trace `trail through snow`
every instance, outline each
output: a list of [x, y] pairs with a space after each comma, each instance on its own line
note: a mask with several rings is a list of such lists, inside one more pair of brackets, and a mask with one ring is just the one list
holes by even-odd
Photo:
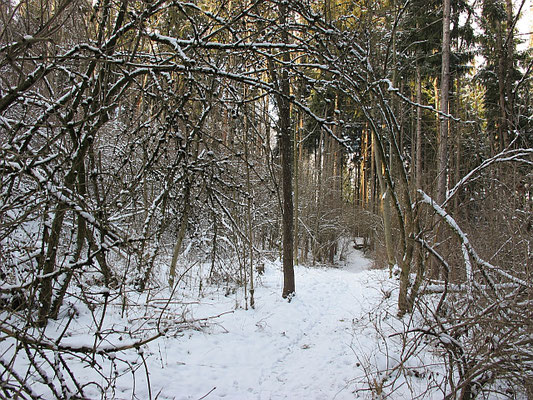
[[[199, 291], [200, 266], [189, 279], [181, 279], [178, 291], [171, 297], [165, 287], [146, 290], [141, 293], [131, 290], [124, 299], [119, 292], [112, 294], [96, 286], [86, 287], [84, 293], [93, 300], [111, 298], [108, 307], [90, 308], [84, 298], [76, 299], [57, 321], [52, 321], [46, 328], [46, 341], [80, 349], [95, 349], [94, 353], [83, 350], [63, 353], [62, 357], [67, 375], [75, 378], [83, 398], [123, 400], [199, 400], [203, 399], [258, 400], [334, 400], [388, 398], [393, 400], [408, 399], [443, 399], [446, 386], [443, 364], [436, 349], [427, 347], [422, 343], [413, 343], [402, 332], [408, 331], [413, 317], [400, 318], [396, 316], [397, 281], [388, 277], [388, 271], [370, 269], [371, 262], [353, 248], [344, 265], [336, 267], [295, 267], [296, 295], [290, 303], [281, 298], [283, 276], [279, 260], [265, 265], [265, 274], [257, 278], [255, 309], [243, 310], [243, 291], [205, 286]], [[33, 391], [51, 399], [52, 379], [62, 380], [66, 375], [56, 377], [54, 368], [50, 369], [45, 362], [40, 362], [39, 376], [28, 376]], [[0, 355], [5, 359], [13, 359], [18, 346], [14, 337], [0, 343]], [[26, 371], [29, 360], [22, 355], [15, 360], [14, 371]], [[56, 360], [54, 351], [41, 352], [36, 360]], [[151, 342], [138, 346], [140, 339], [156, 338]], [[121, 347], [125, 349], [116, 352], [106, 350]], [[162, 330], [166, 331], [163, 337], [156, 336]], [[39, 378], [49, 375], [47, 382]], [[68, 398], [66, 385], [63, 397]], [[99, 333], [94, 335], [96, 323]]]
[[[376, 280], [383, 279], [383, 271], [369, 270], [371, 261], [363, 257], [360, 252], [353, 250], [348, 256], [345, 266], [338, 268], [322, 268], [296, 267], [297, 296], [289, 303], [281, 298], [282, 275], [278, 264], [268, 265], [256, 292], [256, 308], [252, 310], [237, 309], [214, 320], [206, 330], [188, 331], [181, 338], [165, 338], [150, 345], [149, 369], [153, 396], [157, 393], [161, 399], [234, 399], [354, 399], [354, 378], [362, 373], [358, 352], [365, 347], [366, 339], [363, 332], [356, 332], [357, 321], [375, 307], [383, 295]], [[235, 308], [235, 299], [221, 293], [207, 298], [190, 309], [190, 317], [201, 318], [220, 314]]]

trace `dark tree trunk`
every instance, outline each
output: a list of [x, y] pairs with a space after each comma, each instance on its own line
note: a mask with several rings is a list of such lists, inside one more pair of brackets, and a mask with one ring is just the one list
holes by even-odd
[[450, 0], [444, 0], [443, 5], [443, 25], [442, 48], [441, 96], [440, 134], [438, 149], [438, 153], [437, 202], [442, 205], [446, 198], [446, 192], [448, 172], [448, 141], [449, 119], [443, 115], [449, 113], [449, 92], [450, 70], [450, 27], [451, 11]]
[[[293, 239], [294, 225], [293, 221], [294, 213], [293, 203], [292, 172], [292, 139], [290, 121], [290, 106], [289, 99], [290, 93], [289, 76], [286, 66], [283, 66], [279, 77], [281, 94], [278, 98], [279, 115], [280, 143], [282, 170], [283, 214], [283, 262], [284, 284], [282, 294], [283, 299], [289, 297], [295, 292], [294, 270], [293, 263]], [[282, 41], [288, 44], [288, 37], [286, 16], [288, 11], [286, 3], [280, 3], [279, 8], [279, 19], [282, 30]], [[289, 54], [286, 52], [283, 56], [284, 63], [287, 64], [290, 60]]]

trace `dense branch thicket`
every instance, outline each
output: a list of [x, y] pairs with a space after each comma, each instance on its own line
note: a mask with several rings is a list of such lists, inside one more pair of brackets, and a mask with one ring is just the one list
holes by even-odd
[[[93, 368], [98, 361], [115, 363], [114, 355], [165, 334], [160, 322], [150, 336], [134, 335], [128, 345], [109, 345], [117, 332], [101, 335], [106, 306], [127, 307], [131, 293], [166, 287], [172, 296], [184, 276], [192, 270], [213, 283], [244, 286], [245, 307], [253, 306], [254, 276], [264, 257], [284, 257], [287, 274], [294, 262], [333, 263], [342, 255], [342, 240], [360, 235], [399, 279], [399, 316], [418, 310], [424, 317], [422, 332], [442, 346], [449, 377], [448, 397], [474, 398], [485, 390], [510, 390], [531, 395], [532, 365], [532, 193], [531, 54], [515, 51], [513, 2], [483, 2], [482, 15], [467, 2], [452, 2], [450, 104], [445, 110], [439, 104], [441, 8], [440, 2], [374, 2], [297, 1], [193, 2], [162, 0], [147, 2], [101, 0], [93, 4], [84, 0], [40, 2], [27, 0], [19, 2], [3, 1], [0, 8], [0, 308], [2, 353], [0, 357], [1, 397], [88, 397], [86, 384], [78, 381], [68, 364], [79, 361]], [[90, 347], [63, 344], [70, 322], [58, 337], [46, 330], [52, 324], [77, 318], [73, 299], [80, 299], [93, 313], [95, 341]], [[448, 168], [435, 168], [441, 127], [449, 129]], [[475, 72], [469, 47], [478, 43], [486, 63]], [[487, 22], [477, 42], [470, 23], [473, 17]], [[431, 191], [438, 180], [445, 197]], [[109, 393], [110, 387], [99, 387], [102, 397]], [[282, 293], [290, 298], [294, 285]]]

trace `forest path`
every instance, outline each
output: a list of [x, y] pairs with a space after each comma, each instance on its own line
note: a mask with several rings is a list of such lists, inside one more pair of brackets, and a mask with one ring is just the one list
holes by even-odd
[[[297, 296], [289, 303], [281, 298], [282, 275], [279, 264], [268, 265], [256, 292], [256, 309], [246, 311], [240, 308], [218, 318], [206, 329], [199, 331], [187, 331], [179, 338], [165, 338], [150, 347], [153, 356], [148, 359], [153, 396], [159, 392], [158, 399], [199, 399], [208, 394], [205, 399], [354, 399], [353, 379], [363, 374], [361, 367], [357, 366], [359, 350], [369, 342], [371, 331], [358, 330], [356, 322], [373, 309], [383, 297], [378, 282], [384, 275], [383, 271], [369, 270], [371, 260], [364, 258], [360, 252], [352, 250], [348, 255], [345, 265], [338, 268], [295, 267]], [[235, 298], [216, 293], [203, 299], [200, 304], [192, 306], [189, 317], [198, 318], [220, 314], [236, 308]]]

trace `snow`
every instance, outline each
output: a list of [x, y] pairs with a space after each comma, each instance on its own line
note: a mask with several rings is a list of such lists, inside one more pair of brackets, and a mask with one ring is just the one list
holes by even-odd
[[[354, 378], [356, 359], [351, 348], [353, 341], [352, 323], [355, 318], [359, 318], [368, 303], [368, 298], [377, 294], [363, 284], [370, 276], [362, 272], [369, 266], [371, 262], [354, 253], [344, 269], [296, 267], [297, 296], [289, 303], [281, 298], [282, 273], [271, 265], [257, 293], [255, 310], [238, 309], [217, 319], [216, 323], [207, 330], [187, 333], [184, 341], [164, 340], [163, 365], [156, 374], [152, 369], [152, 383], [156, 392], [162, 389], [161, 398], [197, 399], [211, 391], [208, 398], [253, 399], [352, 399], [349, 382]], [[234, 308], [236, 301], [222, 296], [198, 305], [190, 311], [197, 318], [215, 315]]]
[[[215, 291], [197, 303], [192, 302], [187, 311], [188, 318], [201, 320], [220, 315], [212, 320], [202, 329], [185, 331], [176, 337], [170, 335], [149, 345], [147, 361], [152, 389], [162, 399], [225, 399], [336, 399], [371, 398], [367, 374], [375, 374], [377, 380], [381, 371], [392, 366], [400, 358], [401, 346], [385, 350], [383, 337], [403, 328], [402, 322], [395, 318], [395, 300], [391, 293], [395, 284], [385, 278], [389, 272], [370, 269], [372, 262], [356, 250], [351, 250], [345, 264], [336, 268], [296, 266], [297, 294], [290, 303], [281, 298], [282, 276], [279, 262], [268, 264], [256, 290], [256, 309], [243, 310], [242, 300]], [[148, 395], [146, 386], [137, 381], [138, 397], [143, 398]], [[124, 398], [129, 398], [130, 387], [122, 386]], [[378, 321], [385, 333], [379, 335], [374, 325]], [[397, 399], [411, 397], [403, 391], [398, 391]]]
[[[373, 398], [369, 388], [392, 381], [391, 399], [411, 398], [414, 391], [423, 392], [427, 386], [425, 379], [418, 379], [419, 389], [411, 382], [406, 386], [403, 375], [391, 376], [390, 368], [400, 366], [402, 371], [412, 371], [415, 376], [425, 376], [424, 365], [435, 365], [435, 360], [415, 355], [406, 361], [402, 354], [402, 337], [396, 333], [405, 330], [404, 321], [396, 317], [396, 281], [387, 279], [388, 270], [371, 269], [372, 261], [364, 257], [361, 252], [352, 248], [341, 265], [326, 267], [295, 266], [296, 295], [289, 303], [281, 297], [283, 279], [280, 262], [265, 262], [265, 274], [256, 276], [255, 309], [245, 310], [243, 290], [204, 286], [199, 297], [198, 287], [183, 278], [170, 302], [166, 290], [149, 294], [129, 293], [127, 313], [121, 314], [120, 296], [93, 286], [87, 296], [106, 302], [107, 306], [93, 312], [83, 303], [75, 304], [74, 309], [77, 316], [70, 324], [69, 333], [63, 337], [67, 315], [63, 312], [63, 319], [49, 324], [46, 334], [51, 343], [60, 339], [62, 348], [82, 349], [91, 359], [92, 349], [96, 350], [97, 371], [71, 359], [70, 367], [80, 384], [85, 384], [84, 395], [89, 398], [101, 398], [101, 389], [105, 388], [107, 399], [147, 399], [151, 398], [183, 400], [194, 399], [334, 399]], [[6, 357], [9, 352], [9, 341], [5, 341], [0, 348]], [[44, 386], [37, 384], [34, 391], [47, 390]], [[93, 335], [95, 323], [99, 334], [97, 338]], [[166, 334], [158, 338], [158, 327]]]

